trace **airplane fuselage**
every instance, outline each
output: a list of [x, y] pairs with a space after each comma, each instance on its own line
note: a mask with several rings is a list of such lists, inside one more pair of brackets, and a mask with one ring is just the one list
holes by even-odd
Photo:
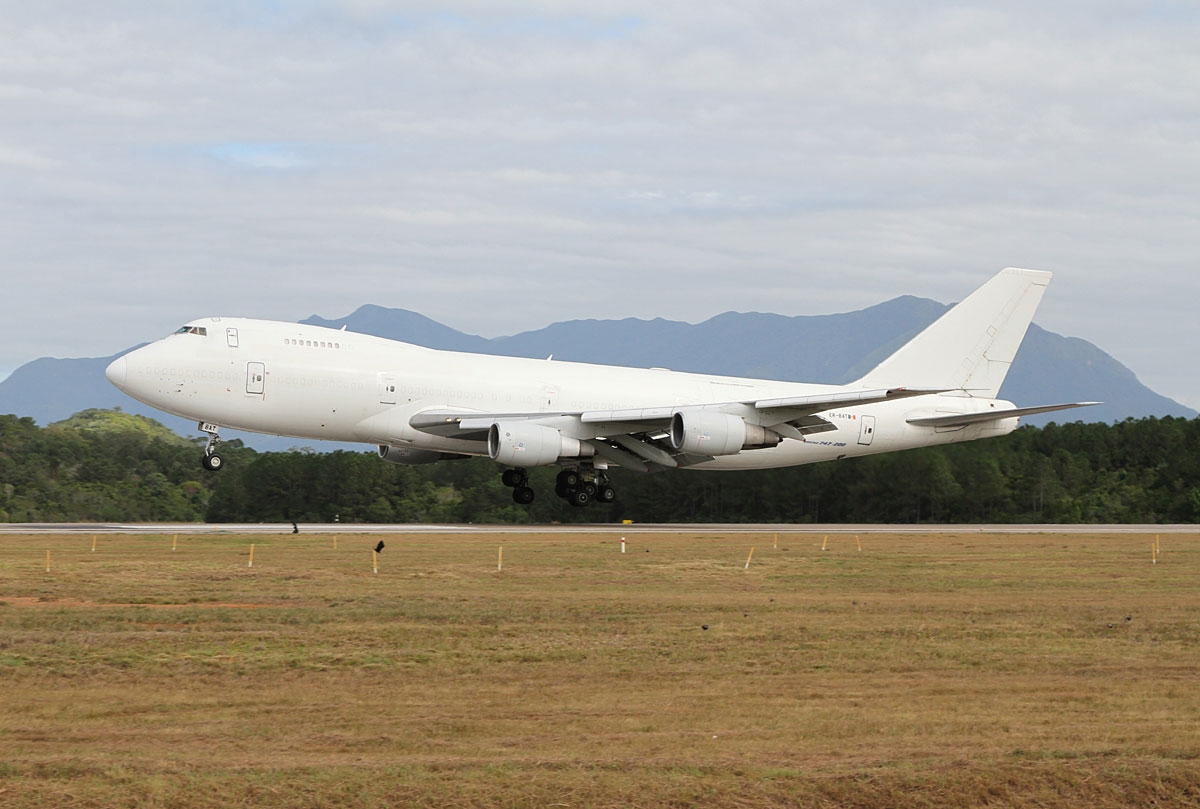
[[[434, 350], [372, 336], [295, 323], [216, 317], [193, 321], [178, 332], [121, 357], [108, 369], [109, 378], [130, 395], [164, 412], [229, 428], [301, 438], [386, 445], [454, 454], [487, 455], [482, 442], [432, 434], [410, 425], [411, 418], [422, 411], [451, 409], [484, 413], [542, 414], [551, 425], [556, 414], [609, 411], [831, 395], [847, 389], [841, 386], [785, 382]], [[833, 409], [820, 415], [835, 428], [811, 436], [696, 462], [692, 469], [762, 469], [795, 465], [1006, 434], [1018, 425], [1017, 417], [950, 428], [913, 425], [908, 419], [1012, 407], [1009, 403], [951, 392]], [[604, 438], [603, 423], [586, 435], [587, 426], [574, 422], [572, 429], [581, 439]]]

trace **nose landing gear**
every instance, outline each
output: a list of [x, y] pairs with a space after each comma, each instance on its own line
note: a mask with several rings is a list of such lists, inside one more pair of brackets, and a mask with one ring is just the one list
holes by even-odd
[[218, 425], [201, 422], [197, 427], [202, 431], [209, 434], [209, 440], [202, 458], [202, 465], [206, 470], [213, 471], [218, 471], [223, 468], [224, 462], [223, 458], [216, 452], [216, 448], [220, 441]]

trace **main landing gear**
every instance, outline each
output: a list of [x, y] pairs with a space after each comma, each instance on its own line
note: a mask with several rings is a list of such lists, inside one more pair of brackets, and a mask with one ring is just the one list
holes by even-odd
[[223, 468], [224, 462], [223, 458], [216, 452], [216, 448], [220, 441], [218, 433], [219, 427], [216, 425], [205, 423], [198, 424], [199, 429], [209, 435], [209, 440], [202, 461], [202, 465], [206, 470], [213, 471], [218, 471]]
[[582, 507], [594, 501], [606, 504], [616, 500], [616, 490], [610, 485], [606, 474], [602, 471], [587, 467], [578, 469], [565, 469], [559, 473], [556, 479], [555, 493], [573, 506]]
[[513, 488], [512, 495], [514, 502], [520, 505], [528, 505], [532, 503], [535, 497], [534, 490], [528, 486], [528, 470], [524, 468], [506, 469], [502, 474], [502, 481], [504, 485]]
[[[608, 478], [604, 471], [589, 466], [576, 469], [565, 469], [560, 471], [556, 479], [555, 490], [556, 495], [577, 507], [583, 507], [594, 501], [605, 504], [614, 502], [616, 498], [616, 491], [610, 484]], [[507, 469], [502, 474], [502, 482], [513, 490], [513, 501], [521, 505], [528, 505], [534, 501], [534, 492], [528, 485], [528, 470], [523, 468]]]

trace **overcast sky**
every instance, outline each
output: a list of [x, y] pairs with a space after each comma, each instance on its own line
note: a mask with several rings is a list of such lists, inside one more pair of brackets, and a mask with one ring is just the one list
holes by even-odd
[[690, 2], [256, 2], [40, 2], [0, 2], [0, 377], [38, 356], [103, 356], [156, 337], [195, 317], [219, 314], [288, 319], [343, 316], [364, 303], [411, 309], [467, 332], [496, 337], [575, 318], [661, 317], [697, 322], [727, 310], [817, 314], [855, 310], [905, 293], [954, 302], [1006, 265], [1056, 271], [1036, 321], [1052, 331], [1089, 340], [1114, 355], [1157, 391], [1200, 409], [1200, 12], [1193, 2], [830, 3], [740, 1], [725, 8]]

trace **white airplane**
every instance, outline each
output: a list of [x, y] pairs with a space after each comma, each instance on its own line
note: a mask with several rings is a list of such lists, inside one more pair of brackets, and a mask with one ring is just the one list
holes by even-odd
[[[224, 464], [217, 450], [220, 427], [293, 437], [376, 444], [380, 458], [399, 464], [421, 464], [470, 456], [487, 456], [507, 467], [502, 477], [519, 505], [534, 501], [527, 474], [531, 466], [560, 466], [555, 493], [577, 506], [616, 498], [606, 470], [613, 466], [648, 472], [676, 468], [727, 470], [775, 468], [1005, 435], [1015, 429], [1021, 416], [1095, 404], [1086, 402], [1019, 408], [996, 397], [1051, 276], [1047, 271], [1004, 269], [858, 381], [845, 385], [810, 384], [441, 351], [366, 335], [295, 323], [215, 317], [192, 321], [169, 336], [115, 359], [105, 376], [123, 392], [162, 411], [198, 421], [198, 429], [210, 435], [202, 465], [216, 471]], [[819, 346], [779, 348], [819, 350]]]

